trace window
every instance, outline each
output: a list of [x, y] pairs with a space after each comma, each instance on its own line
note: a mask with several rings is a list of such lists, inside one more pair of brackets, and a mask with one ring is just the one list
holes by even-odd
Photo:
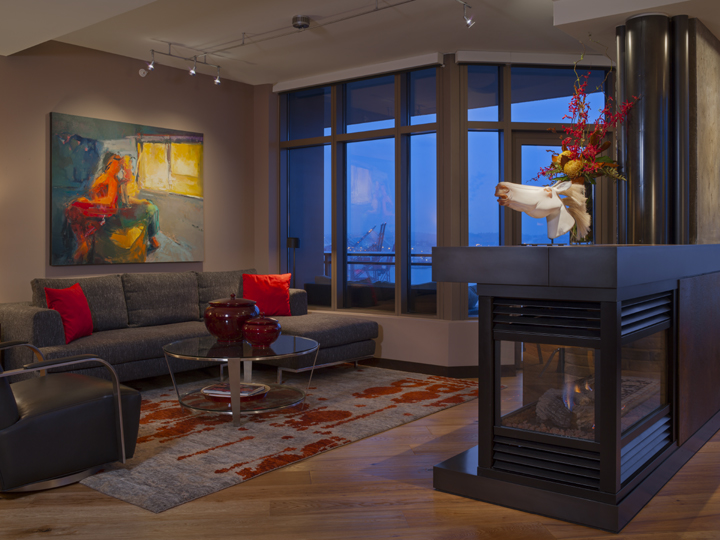
[[372, 307], [386, 311], [395, 311], [395, 183], [394, 138], [347, 143], [346, 149], [346, 215], [347, 244], [345, 307], [358, 308]]
[[427, 69], [409, 73], [409, 97], [408, 95], [410, 118], [409, 125], [416, 125], [436, 122], [437, 99], [436, 98], [436, 82], [435, 69]]
[[468, 120], [473, 121], [498, 121], [499, 117], [500, 88], [499, 79], [500, 70], [498, 66], [486, 66], [472, 65], [467, 67], [468, 72], [468, 90], [467, 94], [468, 106]]
[[[281, 128], [290, 138], [281, 144], [281, 165], [287, 198], [284, 208], [287, 238], [298, 238], [299, 248], [289, 248], [285, 260], [286, 268], [291, 268], [295, 256], [295, 286], [306, 289], [310, 306], [378, 310], [383, 312], [437, 314], [437, 292], [431, 276], [432, 247], [437, 245], [437, 68], [431, 68], [338, 84], [321, 90], [306, 90], [286, 94], [281, 101]], [[295, 109], [310, 106], [323, 120], [307, 119], [309, 127], [300, 126], [307, 112]], [[334, 107], [338, 125], [327, 125]]]
[[575, 83], [578, 75], [582, 76], [589, 73], [587, 88], [587, 102], [590, 108], [596, 115], [605, 105], [604, 71], [597, 70], [589, 72], [580, 68], [576, 70], [565, 68], [547, 68], [513, 67], [511, 71], [511, 116], [513, 122], [562, 123], [568, 121], [563, 117], [568, 114], [568, 105], [573, 92]]
[[410, 235], [410, 243], [408, 252], [410, 273], [407, 312], [412, 313], [435, 314], [437, 301], [437, 286], [432, 280], [432, 248], [437, 246], [437, 180], [435, 171], [437, 170], [437, 137], [435, 133], [410, 135], [410, 142]]
[[288, 206], [288, 238], [298, 238], [298, 248], [290, 248], [288, 270], [293, 273], [292, 287], [307, 290], [309, 305], [331, 307], [331, 241], [332, 236], [331, 219], [331, 190], [330, 145], [317, 146], [291, 149], [287, 152], [288, 190], [287, 196]]
[[499, 165], [500, 159], [500, 134], [496, 131], [469, 131], [468, 136], [468, 246], [500, 246], [500, 207], [493, 195], [496, 185], [501, 181]]
[[[438, 316], [438, 285], [432, 281], [432, 248], [439, 245], [495, 246], [521, 244], [549, 244], [546, 222], [499, 206], [494, 195], [498, 182], [532, 183], [553, 152], [559, 152], [562, 133], [551, 133], [565, 123], [576, 78], [574, 67], [468, 65], [453, 69], [425, 68], [286, 93], [281, 96], [281, 246], [289, 246], [281, 255], [283, 268], [294, 273], [294, 286], [307, 290], [309, 305], [316, 308], [370, 310], [399, 315]], [[477, 315], [477, 285], [468, 283], [467, 305], [447, 287], [441, 317], [456, 318]], [[600, 111], [605, 101], [606, 71], [593, 69], [588, 76], [588, 94], [591, 111]], [[611, 209], [613, 196], [604, 192], [597, 199]], [[594, 193], [586, 185], [590, 213]], [[568, 244], [567, 234], [552, 243]], [[462, 82], [459, 97], [450, 93]], [[577, 73], [583, 76], [588, 71], [578, 68]], [[465, 141], [456, 135], [465, 132]]]
[[345, 87], [346, 104], [345, 111], [346, 122], [345, 133], [354, 133], [372, 130], [394, 127], [395, 105], [394, 94], [394, 76], [388, 76], [347, 83]]
[[331, 87], [322, 87], [298, 91], [288, 95], [284, 102], [286, 109], [285, 117], [286, 123], [283, 140], [290, 140], [317, 137], [330, 135], [331, 121]]

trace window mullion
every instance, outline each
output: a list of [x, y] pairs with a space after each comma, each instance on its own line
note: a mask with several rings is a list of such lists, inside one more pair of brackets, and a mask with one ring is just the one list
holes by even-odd
[[396, 315], [407, 312], [407, 302], [408, 272], [406, 259], [407, 255], [409, 220], [410, 216], [409, 210], [407, 172], [408, 164], [405, 137], [401, 135], [401, 127], [408, 123], [407, 84], [407, 76], [403, 74], [396, 74], [395, 79], [395, 206], [395, 224], [396, 236], [394, 249], [395, 275], [395, 311]]

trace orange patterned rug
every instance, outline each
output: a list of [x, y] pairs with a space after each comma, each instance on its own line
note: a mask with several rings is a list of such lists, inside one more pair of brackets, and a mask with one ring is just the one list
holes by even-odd
[[[139, 437], [135, 456], [124, 465], [120, 464], [81, 482], [91, 488], [157, 513], [242, 482], [259, 475], [406, 423], [477, 397], [477, 382], [368, 367], [355, 368], [347, 364], [315, 371], [306, 403], [277, 412], [251, 416], [241, 427], [234, 426], [229, 416], [194, 414], [178, 405], [173, 389], [163, 388], [144, 392]], [[306, 374], [289, 379], [287, 383], [304, 389], [308, 379]], [[275, 377], [273, 372], [254, 372], [254, 381]], [[185, 386], [198, 387], [198, 381]]]

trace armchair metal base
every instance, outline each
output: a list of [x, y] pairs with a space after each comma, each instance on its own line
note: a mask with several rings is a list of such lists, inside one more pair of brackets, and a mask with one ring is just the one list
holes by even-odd
[[96, 466], [86, 470], [61, 477], [29, 484], [16, 488], [3, 491], [0, 491], [0, 493], [16, 493], [40, 491], [57, 488], [78, 482], [100, 471], [105, 466]]

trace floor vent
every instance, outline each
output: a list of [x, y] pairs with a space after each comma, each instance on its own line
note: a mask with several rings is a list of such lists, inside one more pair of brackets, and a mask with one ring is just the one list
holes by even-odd
[[493, 453], [493, 468], [498, 470], [586, 488], [599, 489], [600, 465], [600, 457], [599, 453], [568, 448], [554, 445], [527, 441], [508, 437], [496, 436], [494, 440]]
[[623, 483], [641, 468], [672, 441], [671, 419], [669, 415], [664, 417], [624, 447], [621, 452], [621, 483]]
[[621, 330], [622, 336], [671, 320], [672, 312], [672, 293], [664, 293], [623, 301], [621, 305]]
[[495, 298], [493, 302], [493, 327], [494, 331], [524, 334], [536, 334], [560, 336], [580, 337], [594, 339], [600, 339], [600, 303], [544, 300], [526, 300]]

